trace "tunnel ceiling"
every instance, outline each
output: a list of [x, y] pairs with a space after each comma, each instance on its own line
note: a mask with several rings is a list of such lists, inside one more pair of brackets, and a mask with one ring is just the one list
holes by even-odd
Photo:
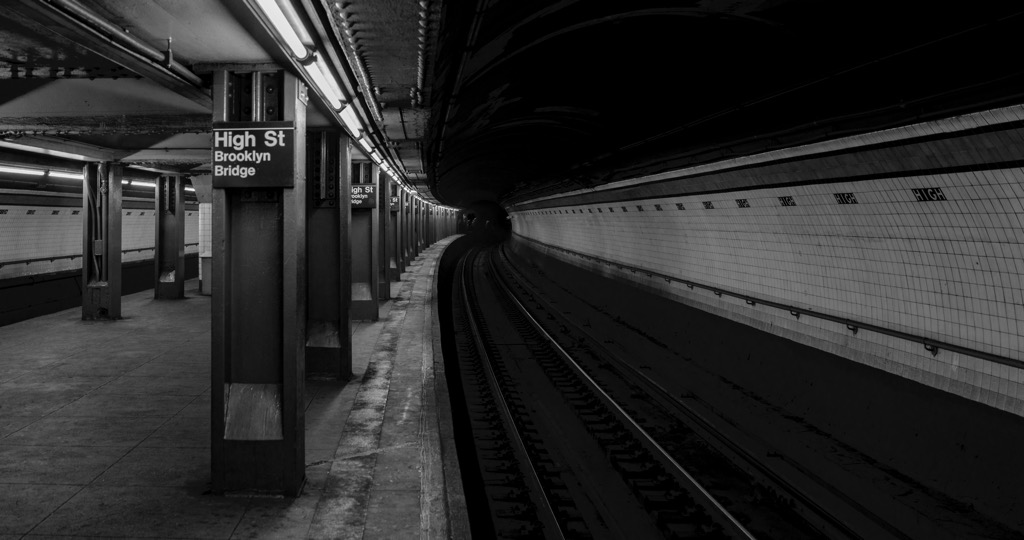
[[[469, 206], [480, 200], [505, 204], [548, 194], [796, 144], [1021, 101], [1024, 75], [1015, 55], [1024, 24], [1020, 2], [937, 3], [912, 0], [628, 0], [290, 0], [309, 28], [321, 28], [323, 47], [334, 47], [395, 165], [410, 184], [447, 205]], [[168, 169], [201, 172], [209, 163], [210, 70], [230, 63], [289, 64], [281, 46], [252, 24], [255, 0], [21, 0], [4, 3], [0, 20], [0, 152], [33, 151], [70, 159], [114, 159]], [[62, 5], [80, 5], [162, 55], [172, 38], [173, 59], [191, 73], [173, 75], [121, 50], [106, 37], [65, 14]], [[323, 127], [332, 122], [318, 101], [309, 108], [309, 125]]]
[[1003, 101], [1019, 101], [1022, 85], [1021, 66], [1005, 53], [1016, 49], [1024, 17], [1014, 2], [958, 4], [924, 2], [759, 0], [631, 1], [626, 2], [483, 0], [476, 2], [447, 1], [444, 5], [432, 93], [430, 124], [424, 151], [433, 192], [442, 202], [462, 206], [480, 200], [508, 202], [727, 157], [983, 107]]

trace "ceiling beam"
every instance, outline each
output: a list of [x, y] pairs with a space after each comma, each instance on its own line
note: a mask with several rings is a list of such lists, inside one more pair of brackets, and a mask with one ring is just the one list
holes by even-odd
[[134, 114], [130, 115], [62, 116], [39, 115], [31, 116], [0, 116], [0, 134], [7, 135], [73, 135], [77, 134], [100, 135], [104, 134], [121, 135], [199, 133], [211, 131], [212, 116], [205, 114]]
[[212, 162], [211, 148], [153, 148], [134, 151], [120, 159], [125, 162], [166, 163], [181, 163], [198, 164]]
[[116, 161], [132, 153], [134, 150], [117, 150], [66, 139], [30, 136], [10, 137], [0, 140], [0, 148], [6, 148], [14, 150], [49, 156], [65, 160], [84, 161]]
[[[134, 36], [117, 34], [113, 38], [104, 33], [104, 28], [114, 26], [72, 0], [62, 0], [56, 4], [75, 10], [76, 14], [61, 9], [52, 2], [40, 2], [32, 0], [24, 0], [20, 2], [6, 2], [4, 10], [13, 10], [42, 24], [55, 33], [80, 45], [207, 108], [212, 109], [212, 98], [210, 90], [197, 84], [198, 78], [181, 65], [170, 60], [163, 62], [153, 59], [153, 48], [137, 41]], [[77, 16], [78, 12], [85, 14], [85, 18]]]

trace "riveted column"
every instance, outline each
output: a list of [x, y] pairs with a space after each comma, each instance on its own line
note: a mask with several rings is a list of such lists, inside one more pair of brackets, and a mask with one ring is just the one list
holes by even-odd
[[388, 183], [389, 185], [389, 217], [390, 223], [389, 246], [389, 258], [388, 275], [389, 281], [400, 281], [403, 264], [403, 255], [401, 247], [401, 240], [402, 236], [401, 225], [401, 199], [399, 195], [400, 191], [396, 182], [392, 181]]
[[121, 318], [121, 279], [122, 165], [105, 162], [86, 164], [83, 171], [83, 234], [82, 283], [83, 289], [82, 320], [115, 320]]
[[427, 235], [427, 216], [428, 204], [422, 201], [420, 205], [419, 228], [418, 240], [419, 242], [419, 252], [422, 253], [428, 246], [426, 241]]
[[378, 187], [377, 193], [378, 205], [376, 211], [378, 222], [378, 257], [377, 262], [378, 300], [383, 301], [390, 299], [390, 288], [389, 271], [392, 246], [389, 237], [391, 233], [390, 207], [390, 178], [382, 170], [378, 169], [377, 179]]
[[351, 325], [349, 314], [351, 289], [351, 266], [342, 262], [347, 260], [351, 214], [350, 191], [351, 159], [351, 142], [346, 134], [333, 130], [316, 130], [307, 133], [307, 274], [308, 280], [306, 350], [306, 373], [320, 375], [342, 380], [352, 378], [352, 362]]
[[154, 299], [184, 299], [185, 263], [185, 224], [184, 187], [185, 177], [176, 174], [158, 177], [155, 195], [155, 249], [154, 272]]
[[199, 245], [199, 294], [209, 296], [211, 291], [212, 269], [212, 205], [213, 201], [212, 180], [211, 175], [199, 175], [190, 177], [199, 205], [198, 233]]
[[305, 469], [303, 412], [306, 322], [306, 237], [305, 148], [306, 90], [301, 81], [284, 71], [214, 72], [213, 210], [211, 460], [213, 489], [218, 492], [258, 490], [296, 496], [301, 491]]
[[425, 216], [424, 239], [424, 250], [432, 244], [431, 237], [432, 239], [432, 218], [433, 206], [427, 203], [424, 214]]
[[352, 266], [352, 293], [351, 316], [353, 320], [366, 320], [375, 321], [379, 319], [378, 295], [379, 291], [379, 216], [377, 211], [378, 166], [371, 162], [352, 163], [353, 179], [359, 179], [351, 185], [352, 199], [352, 223], [351, 232]]
[[422, 203], [418, 198], [414, 198], [413, 203], [413, 240], [412, 244], [413, 252], [413, 257], [418, 257], [421, 251], [422, 217]]
[[428, 207], [428, 240], [427, 244], [431, 245], [436, 242], [437, 226], [437, 207], [432, 205]]
[[419, 227], [418, 242], [419, 240], [419, 252], [422, 253], [428, 246], [426, 240], [427, 236], [427, 214], [428, 206], [425, 202], [421, 202], [420, 206]]
[[402, 207], [402, 241], [403, 259], [404, 265], [402, 269], [403, 272], [409, 268], [411, 261], [414, 257], [411, 246], [412, 240], [412, 199], [411, 194], [407, 191], [403, 189], [401, 193]]

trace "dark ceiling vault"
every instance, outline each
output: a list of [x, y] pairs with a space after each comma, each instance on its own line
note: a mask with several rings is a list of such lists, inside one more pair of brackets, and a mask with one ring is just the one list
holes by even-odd
[[1020, 5], [1012, 2], [946, 5], [929, 2], [760, 0], [742, 1], [596, 1], [450, 0], [445, 2], [433, 86], [428, 144], [424, 148], [434, 194], [444, 203], [463, 207], [479, 200], [511, 202], [553, 191], [653, 173], [693, 164], [1016, 101], [1024, 89], [1022, 68], [1007, 58], [1024, 26]]

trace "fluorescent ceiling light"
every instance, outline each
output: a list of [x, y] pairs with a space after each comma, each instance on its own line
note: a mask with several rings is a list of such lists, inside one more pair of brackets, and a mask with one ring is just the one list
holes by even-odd
[[360, 146], [361, 146], [365, 149], [368, 154], [372, 152], [373, 152], [373, 148], [371, 144], [369, 143], [365, 137], [362, 138], [356, 139]]
[[363, 130], [354, 109], [353, 105], [350, 105], [341, 112], [340, 116], [344, 124], [348, 129], [353, 137], [361, 140]]
[[41, 170], [18, 167], [0, 166], [0, 172], [8, 173], [21, 174], [35, 176], [41, 176], [45, 174], [45, 171]]
[[301, 40], [296, 32], [275, 0], [255, 0], [258, 5], [273, 26], [276, 32], [284, 41], [295, 57], [299, 59], [305, 58], [308, 54], [308, 50], [306, 46]]
[[50, 170], [49, 176], [52, 177], [81, 180], [83, 179], [82, 173], [71, 173], [67, 172]]
[[130, 187], [140, 186], [143, 187], [148, 187], [155, 188], [157, 184], [143, 181], [136, 181], [122, 180], [122, 184], [130, 184]]
[[305, 70], [313, 82], [320, 90], [328, 101], [329, 106], [336, 110], [341, 110], [346, 104], [343, 94], [336, 81], [323, 59], [318, 56], [313, 64], [304, 65]]
[[185, 191], [194, 192], [195, 192], [195, 188], [191, 186], [185, 186], [184, 189]]

